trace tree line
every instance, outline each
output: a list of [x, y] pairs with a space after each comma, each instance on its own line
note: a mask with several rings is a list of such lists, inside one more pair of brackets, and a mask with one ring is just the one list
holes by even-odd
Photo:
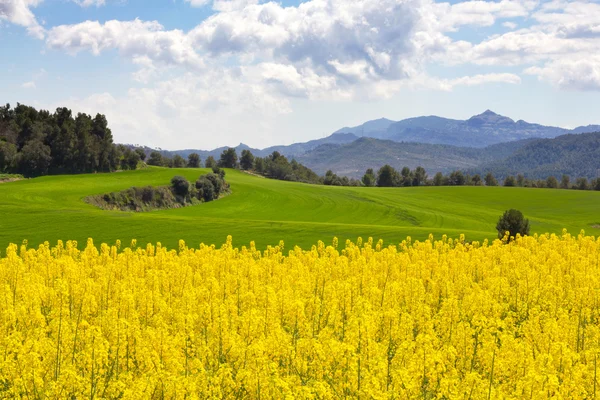
[[115, 145], [106, 117], [102, 114], [90, 115], [81, 112], [74, 116], [71, 110], [61, 106], [53, 113], [20, 104], [13, 108], [8, 104], [0, 108], [0, 172], [21, 174], [28, 177], [52, 174], [87, 173], [96, 172], [110, 172], [119, 169], [135, 169], [142, 156], [142, 152]]
[[[431, 178], [422, 166], [412, 169], [405, 167], [399, 171], [387, 164], [376, 171], [372, 168], [368, 169], [360, 180], [337, 175], [330, 170], [322, 177], [310, 169], [293, 159], [289, 161], [286, 157], [276, 151], [264, 158], [256, 157], [248, 150], [243, 150], [239, 158], [234, 148], [228, 148], [222, 152], [219, 161], [210, 156], [206, 161], [206, 167], [237, 168], [270, 178], [275, 179], [336, 186], [399, 187], [424, 186], [494, 186], [568, 189], [591, 190], [600, 190], [600, 178], [591, 180], [581, 176], [572, 182], [568, 175], [563, 175], [560, 180], [553, 176], [543, 179], [534, 180], [526, 178], [523, 174], [508, 176], [500, 182], [490, 171], [484, 176], [477, 174], [469, 174], [457, 169], [447, 174], [438, 172]], [[188, 157], [199, 165], [200, 161], [197, 154], [192, 154]], [[187, 167], [192, 163], [188, 160]]]
[[363, 176], [361, 183], [365, 186], [394, 187], [411, 186], [492, 186], [519, 187], [588, 190], [600, 190], [600, 178], [589, 180], [584, 177], [579, 177], [573, 182], [568, 175], [562, 175], [560, 182], [555, 176], [550, 176], [546, 179], [528, 179], [522, 174], [508, 176], [500, 183], [490, 171], [483, 177], [479, 174], [470, 174], [457, 170], [445, 175], [438, 171], [430, 180], [423, 166], [412, 170], [405, 166], [400, 172], [389, 165], [385, 165], [376, 172], [372, 169], [368, 169]]

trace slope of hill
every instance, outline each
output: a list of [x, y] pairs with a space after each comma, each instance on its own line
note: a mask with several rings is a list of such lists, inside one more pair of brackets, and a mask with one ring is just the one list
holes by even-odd
[[567, 134], [553, 139], [538, 139], [526, 144], [508, 157], [484, 164], [475, 170], [479, 172], [490, 171], [499, 178], [520, 173], [531, 179], [544, 179], [552, 175], [558, 177], [564, 174], [574, 177], [582, 177], [593, 178], [600, 177], [600, 133]]
[[447, 172], [458, 169], [471, 169], [488, 162], [505, 159], [511, 155], [518, 149], [532, 140], [525, 140], [493, 145], [482, 149], [445, 145], [414, 143], [404, 143], [363, 137], [349, 144], [339, 145], [325, 144], [295, 159], [321, 175], [330, 169], [337, 174], [356, 178], [360, 178], [368, 168], [377, 169], [387, 163], [397, 169], [407, 166], [411, 169], [421, 165], [432, 175], [437, 172]]
[[[472, 147], [481, 148], [494, 144], [531, 138], [551, 138], [569, 133], [581, 133], [597, 131], [598, 125], [591, 125], [579, 127], [572, 130], [526, 122], [522, 120], [516, 122], [509, 118], [495, 113], [489, 109], [466, 120], [458, 120], [432, 116], [415, 117], [396, 122], [385, 120], [386, 124], [378, 123], [382, 120], [370, 121], [358, 127], [341, 129], [337, 132], [364, 132], [361, 136], [365, 136], [403, 142], [410, 142], [436, 144], [445, 144], [466, 147]], [[370, 129], [364, 127], [375, 127]]]
[[336, 187], [288, 182], [261, 178], [229, 169], [226, 178], [231, 186], [231, 194], [219, 200], [190, 207], [142, 213], [101, 210], [81, 200], [89, 195], [125, 190], [132, 186], [160, 186], [178, 174], [192, 180], [209, 171], [205, 169], [181, 169], [150, 168], [113, 174], [98, 174], [53, 176], [0, 184], [0, 249], [4, 255], [9, 242], [20, 244], [26, 238], [31, 248], [48, 241], [53, 244], [58, 240], [75, 239], [82, 247], [91, 236], [96, 243], [114, 243], [119, 238], [125, 247], [135, 238], [139, 246], [159, 242], [171, 249], [177, 249], [180, 238], [196, 248], [201, 243], [221, 245], [232, 234], [235, 246], [248, 245], [252, 240], [260, 250], [284, 240], [286, 249], [293, 249], [296, 244], [308, 249], [320, 239], [329, 244], [336, 235], [340, 243], [357, 237], [383, 239], [388, 244], [397, 244], [409, 235], [414, 239], [426, 239], [431, 232], [438, 238], [444, 233], [456, 238], [463, 232], [469, 241], [496, 238], [495, 225], [500, 214], [508, 208], [518, 208], [531, 220], [531, 233], [560, 232], [564, 227], [576, 235], [583, 228], [590, 234], [600, 235], [598, 212], [600, 192], [496, 187], [424, 187], [406, 188]]

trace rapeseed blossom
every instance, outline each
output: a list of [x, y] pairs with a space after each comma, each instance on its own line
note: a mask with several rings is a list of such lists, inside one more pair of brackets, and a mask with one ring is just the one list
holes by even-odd
[[35, 249], [10, 244], [0, 263], [0, 398], [161, 398], [172, 399], [246, 398], [499, 399], [595, 399], [598, 389], [597, 367], [600, 349], [600, 238], [564, 234], [520, 237], [509, 243], [502, 241], [465, 243], [464, 238], [418, 241], [406, 240], [392, 247], [372, 240], [328, 246], [321, 242], [307, 250], [296, 248], [285, 252], [283, 243], [260, 252], [254, 245], [234, 249], [230, 238], [221, 248], [204, 245], [191, 249], [182, 242], [176, 251], [156, 245], [121, 247], [121, 243], [96, 247], [91, 239], [82, 251], [75, 242], [42, 245]]

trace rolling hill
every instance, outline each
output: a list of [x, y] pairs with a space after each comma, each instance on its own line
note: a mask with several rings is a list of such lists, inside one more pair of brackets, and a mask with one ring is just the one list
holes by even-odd
[[296, 245], [308, 247], [320, 240], [330, 243], [335, 235], [343, 244], [345, 239], [367, 238], [384, 239], [386, 243], [397, 243], [409, 236], [415, 239], [425, 239], [431, 232], [438, 238], [444, 233], [456, 238], [463, 232], [469, 241], [496, 238], [495, 225], [500, 213], [509, 208], [519, 208], [531, 221], [532, 233], [553, 232], [559, 234], [564, 227], [577, 234], [582, 228], [591, 234], [600, 235], [598, 210], [600, 192], [584, 191], [491, 187], [362, 188], [319, 186], [260, 178], [233, 170], [227, 170], [226, 180], [231, 184], [232, 193], [223, 199], [191, 207], [140, 213], [101, 210], [83, 201], [85, 196], [123, 190], [133, 186], [164, 185], [176, 174], [194, 180], [207, 169], [181, 169], [150, 168], [142, 170], [105, 174], [51, 176], [0, 184], [0, 248], [3, 253], [9, 243], [20, 243], [26, 239], [30, 246], [70, 239], [77, 240], [82, 247], [90, 236], [97, 243], [113, 243], [119, 238], [126, 246], [134, 237], [142, 247], [149, 242], [160, 242], [170, 248], [177, 248], [179, 238], [191, 245], [224, 243], [228, 234], [232, 235], [236, 246], [247, 245], [254, 240], [260, 249], [284, 239], [287, 250]]

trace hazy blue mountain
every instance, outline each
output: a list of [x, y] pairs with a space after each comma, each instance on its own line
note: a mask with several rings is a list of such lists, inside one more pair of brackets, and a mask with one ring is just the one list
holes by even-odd
[[576, 128], [571, 131], [573, 133], [583, 133], [596, 132], [600, 132], [600, 125], [588, 125], [586, 126], [581, 126]]
[[351, 143], [339, 145], [331, 144], [324, 144], [309, 152], [295, 158], [300, 162], [321, 175], [330, 169], [337, 174], [356, 178], [360, 178], [368, 168], [378, 169], [387, 163], [397, 169], [407, 166], [413, 169], [421, 165], [432, 175], [438, 172], [447, 173], [457, 169], [466, 170], [475, 168], [483, 164], [507, 158], [513, 154], [519, 149], [533, 140], [531, 139], [493, 145], [485, 148], [461, 147], [448, 145], [413, 143], [406, 142], [402, 143], [380, 139], [363, 137]]
[[390, 126], [396, 122], [385, 118], [375, 120], [369, 121], [361, 125], [354, 127], [345, 127], [335, 132], [334, 134], [345, 133], [351, 133], [359, 137], [367, 136], [368, 137], [383, 137], [387, 131]]
[[[238, 157], [243, 150], [250, 150], [254, 156], [263, 157], [273, 153], [275, 150], [288, 157], [292, 157], [300, 155], [312, 150], [324, 144], [344, 144], [354, 142], [358, 137], [350, 133], [335, 133], [327, 137], [306, 142], [298, 143], [287, 145], [274, 146], [263, 149], [258, 149], [252, 148], [242, 143], [235, 147]], [[206, 150], [188, 149], [172, 151], [162, 151], [163, 154], [170, 156], [177, 154], [185, 158], [192, 153], [198, 153], [203, 162], [208, 156], [212, 156], [218, 160], [222, 152], [229, 147], [221, 147], [211, 150]], [[149, 153], [152, 150], [148, 148], [145, 150]]]
[[[432, 116], [417, 117], [391, 123], [383, 130], [390, 121], [385, 119], [385, 124], [379, 121], [383, 120], [370, 121], [358, 127], [341, 129], [337, 132], [351, 132], [357, 135], [385, 139], [400, 142], [407, 142], [454, 145], [456, 146], [481, 148], [494, 144], [532, 138], [551, 138], [569, 133], [580, 133], [598, 131], [600, 126], [596, 125], [591, 125], [570, 130], [562, 128], [541, 125], [520, 120], [516, 122], [510, 118], [497, 114], [489, 110], [465, 120], [458, 120]], [[366, 129], [362, 131], [362, 127], [378, 127]], [[363, 132], [359, 135], [355, 132]]]
[[537, 179], [545, 179], [549, 176], [554, 176], [560, 180], [563, 174], [569, 175], [573, 180], [578, 177], [596, 178], [600, 176], [600, 126], [599, 132], [593, 133], [571, 134], [564, 135], [551, 139], [539, 139], [531, 141], [518, 149], [508, 157], [484, 163], [480, 166], [471, 170], [471, 172], [491, 172], [496, 176], [500, 178], [521, 173], [528, 178]]

